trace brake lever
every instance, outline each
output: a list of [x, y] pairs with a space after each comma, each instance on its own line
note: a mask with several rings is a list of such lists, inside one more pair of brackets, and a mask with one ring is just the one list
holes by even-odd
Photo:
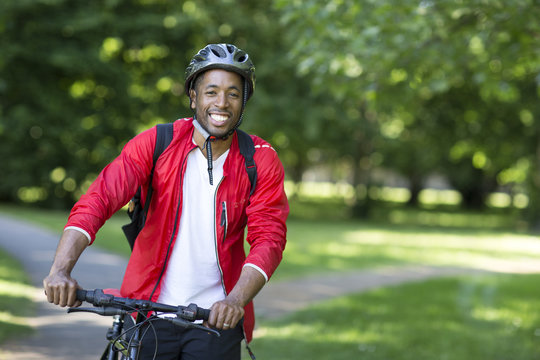
[[204, 326], [202, 325], [196, 324], [180, 318], [164, 318], [177, 326], [188, 329], [199, 329], [213, 334], [218, 337], [222, 336], [221, 335], [218, 331]]

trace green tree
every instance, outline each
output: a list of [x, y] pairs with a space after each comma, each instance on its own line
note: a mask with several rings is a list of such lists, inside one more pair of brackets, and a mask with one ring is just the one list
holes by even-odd
[[[283, 13], [283, 21], [290, 27], [294, 55], [299, 64], [299, 71], [310, 76], [314, 87], [333, 96], [340, 105], [344, 98], [353, 97], [344, 113], [353, 114], [361, 103], [378, 119], [375, 123], [360, 115], [355, 118], [342, 117], [339, 121], [356, 123], [357, 128], [370, 128], [371, 141], [385, 154], [382, 165], [398, 170], [411, 179], [411, 184], [418, 184], [425, 175], [436, 170], [445, 172], [467, 200], [471, 192], [483, 199], [485, 192], [493, 189], [493, 181], [498, 181], [497, 185], [506, 185], [499, 176], [522, 160], [528, 162], [526, 181], [531, 185], [538, 177], [538, 122], [532, 120], [540, 115], [538, 108], [540, 62], [538, 17], [540, 10], [536, 1], [524, 1], [507, 6], [496, 0], [463, 2], [457, 0], [435, 1], [359, 1], [355, 2], [310, 0], [301, 2], [275, 1]], [[527, 189], [531, 202], [531, 209], [538, 208], [538, 186], [528, 185]], [[471, 199], [466, 204], [476, 204], [479, 199]], [[517, 138], [521, 140], [519, 146], [514, 147]], [[425, 157], [422, 151], [432, 153]]]
[[28, 201], [47, 206], [69, 206], [75, 201], [100, 169], [116, 156], [126, 141], [138, 132], [160, 122], [166, 122], [191, 114], [183, 88], [184, 70], [194, 53], [209, 42], [231, 42], [248, 51], [256, 64], [258, 80], [257, 95], [248, 104], [244, 126], [275, 142], [288, 164], [305, 167], [304, 151], [298, 152], [291, 150], [297, 143], [291, 129], [302, 129], [302, 107], [309, 108], [307, 99], [295, 103], [296, 94], [307, 86], [293, 80], [296, 75], [295, 64], [288, 62], [280, 38], [284, 27], [274, 25], [271, 19], [275, 12], [270, 1], [210, 1], [104, 0], [85, 2], [70, 0], [28, 0], [1, 2], [0, 7], [0, 150], [3, 160], [0, 164], [0, 172], [7, 175], [0, 184], [0, 201]]
[[[69, 205], [96, 172], [115, 156], [125, 141], [142, 126], [159, 120], [153, 110], [171, 102], [179, 103], [175, 87], [166, 92], [167, 76], [180, 77], [180, 70], [173, 75], [166, 69], [176, 69], [171, 62], [182, 62], [171, 53], [183, 53], [179, 47], [171, 46], [182, 36], [164, 25], [164, 15], [167, 9], [135, 2], [109, 1], [82, 2], [77, 1], [37, 1], [2, 2], [0, 24], [2, 53], [0, 62], [1, 106], [0, 151], [4, 154], [0, 172], [11, 175], [4, 178], [0, 191], [0, 199], [13, 201], [20, 197], [53, 205]], [[166, 68], [163, 63], [165, 58], [172, 59]], [[171, 115], [169, 110], [162, 112], [164, 116]]]

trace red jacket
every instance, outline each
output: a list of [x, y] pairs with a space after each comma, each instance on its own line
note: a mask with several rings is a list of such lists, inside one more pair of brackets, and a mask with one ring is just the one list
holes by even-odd
[[[228, 294], [235, 285], [244, 264], [249, 263], [258, 267], [270, 278], [280, 262], [286, 241], [286, 221], [289, 209], [283, 185], [284, 171], [276, 153], [268, 143], [256, 136], [252, 136], [256, 149], [254, 157], [257, 167], [257, 182], [255, 191], [250, 198], [250, 184], [245, 167], [244, 159], [239, 151], [236, 132], [224, 167], [224, 176], [218, 187], [214, 211], [216, 226], [215, 238], [223, 286]], [[173, 140], [156, 163], [153, 181], [154, 192], [146, 223], [137, 239], [125, 273], [121, 289], [122, 296], [157, 300], [160, 293], [162, 278], [178, 232], [182, 207], [182, 186], [188, 153], [197, 147], [192, 140], [194, 130], [191, 118], [178, 120], [174, 124]], [[128, 142], [119, 156], [108, 165], [72, 209], [67, 225], [81, 228], [88, 232], [93, 243], [96, 233], [105, 221], [129, 201], [139, 186], [146, 184], [151, 171], [156, 137], [156, 127], [141, 133]], [[251, 341], [254, 324], [253, 303], [246, 305], [244, 323], [247, 341]], [[245, 256], [243, 238], [246, 225], [248, 230], [246, 239], [250, 247], [249, 255]], [[143, 188], [141, 199], [145, 199], [146, 188]]]

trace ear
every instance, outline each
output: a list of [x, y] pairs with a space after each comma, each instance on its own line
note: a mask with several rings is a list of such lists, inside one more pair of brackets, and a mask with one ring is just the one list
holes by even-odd
[[195, 110], [196, 106], [196, 93], [194, 89], [190, 89], [189, 91], [190, 105], [191, 109], [194, 110]]

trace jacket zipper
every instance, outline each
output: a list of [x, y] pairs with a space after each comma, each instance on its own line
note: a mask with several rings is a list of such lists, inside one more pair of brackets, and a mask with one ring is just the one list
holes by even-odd
[[[217, 230], [217, 226], [214, 229], [214, 239], [215, 245], [216, 259], [218, 267], [220, 273], [221, 283], [225, 296], [227, 296], [227, 292], [224, 281], [224, 277], [222, 268], [220, 263], [219, 256], [218, 245]], [[226, 202], [222, 202], [223, 210], [221, 217], [221, 226], [224, 226], [225, 222], [224, 236], [223, 241], [225, 240], [226, 232], [227, 219], [226, 218]], [[214, 218], [213, 216], [214, 222], [217, 217], [217, 197], [219, 189], [224, 177], [222, 178], [216, 187], [214, 198]], [[225, 220], [224, 217], [224, 212], [225, 214]]]

